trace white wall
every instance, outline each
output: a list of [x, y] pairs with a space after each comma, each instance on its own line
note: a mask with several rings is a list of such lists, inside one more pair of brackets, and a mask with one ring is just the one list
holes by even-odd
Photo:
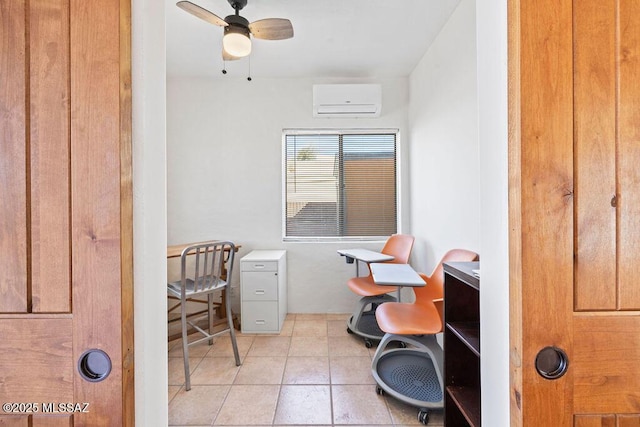
[[410, 106], [409, 111], [410, 133], [411, 232], [416, 236], [416, 243], [412, 255], [413, 268], [429, 273], [448, 249], [464, 248], [480, 252], [479, 184], [480, 180], [478, 134], [478, 115], [476, 69], [475, 4], [473, 0], [462, 0], [434, 42], [410, 76]]
[[482, 424], [499, 427], [509, 425], [508, 340], [509, 320], [508, 253], [506, 52], [506, 1], [463, 0], [410, 77], [411, 230], [424, 245], [415, 247], [413, 254], [413, 266], [429, 270], [449, 247], [460, 246], [478, 251], [481, 255], [482, 274], [481, 297], [481, 332]]
[[[169, 78], [167, 84], [168, 242], [174, 244], [215, 238], [232, 240], [243, 246], [238, 255], [243, 256], [253, 249], [286, 249], [288, 257], [288, 312], [352, 312], [357, 298], [346, 286], [347, 279], [355, 274], [354, 268], [337, 255], [336, 249], [353, 247], [354, 243], [282, 243], [282, 130], [289, 128], [399, 128], [402, 146], [406, 132], [408, 97], [408, 83], [406, 78], [376, 80], [383, 88], [383, 109], [380, 118], [354, 119], [313, 119], [312, 114], [312, 84], [318, 83], [354, 82], [349, 80], [331, 81], [308, 78], [290, 79], [254, 79], [250, 82], [243, 78], [228, 75], [222, 78]], [[380, 250], [383, 242], [354, 245]], [[238, 286], [238, 262], [234, 271], [233, 285]], [[408, 223], [408, 209], [403, 209], [404, 223]], [[402, 181], [407, 183], [408, 173], [403, 168]], [[402, 155], [402, 162], [407, 162], [407, 154]], [[238, 307], [237, 292], [233, 304]]]
[[482, 425], [504, 427], [509, 426], [509, 291], [508, 260], [508, 180], [507, 73], [507, 0], [477, 0], [478, 86], [480, 158], [480, 218], [482, 266], [482, 286], [480, 306], [481, 320], [481, 342], [482, 356], [481, 365], [482, 387]]
[[429, 270], [450, 246], [464, 246], [481, 253], [481, 335], [482, 425], [505, 427], [509, 425], [509, 332], [507, 124], [507, 33], [506, 0], [463, 0], [410, 77], [411, 230], [424, 245], [414, 248], [413, 266]]
[[164, 426], [168, 424], [168, 377], [166, 321], [166, 247], [165, 112], [165, 78], [164, 7], [157, 7], [157, 0], [132, 0], [132, 88], [133, 128], [134, 272], [135, 404], [135, 422], [137, 426]]

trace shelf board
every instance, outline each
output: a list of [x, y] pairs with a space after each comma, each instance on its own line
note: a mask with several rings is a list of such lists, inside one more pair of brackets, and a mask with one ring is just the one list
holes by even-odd
[[480, 279], [474, 275], [472, 270], [480, 270], [480, 263], [477, 261], [473, 262], [449, 262], [443, 264], [444, 271], [454, 277], [478, 290], [480, 286]]
[[451, 397], [462, 414], [471, 427], [479, 427], [481, 422], [480, 409], [480, 401], [479, 390], [466, 387], [460, 387], [448, 386], [446, 389], [447, 394]]
[[479, 322], [452, 322], [446, 324], [447, 328], [453, 332], [476, 356], [480, 357], [480, 326]]

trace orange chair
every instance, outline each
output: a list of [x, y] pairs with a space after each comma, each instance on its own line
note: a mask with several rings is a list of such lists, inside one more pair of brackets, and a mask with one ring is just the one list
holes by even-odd
[[[350, 333], [354, 333], [364, 338], [366, 347], [368, 348], [372, 347], [372, 340], [380, 340], [384, 334], [378, 327], [375, 321], [375, 310], [380, 303], [396, 301], [397, 299], [388, 293], [397, 291], [398, 287], [392, 286], [375, 285], [371, 272], [368, 276], [354, 277], [347, 282], [347, 286], [356, 294], [361, 296], [354, 312], [348, 322], [347, 331]], [[393, 256], [394, 259], [387, 262], [404, 264], [408, 263], [415, 238], [413, 236], [404, 234], [393, 234], [387, 241], [381, 251], [381, 253]], [[370, 311], [365, 309], [370, 305]]]
[[[421, 277], [425, 280], [426, 286], [413, 288], [416, 300], [412, 303], [388, 302], [377, 308], [375, 315], [379, 326], [385, 333], [377, 348], [372, 363], [372, 373], [378, 385], [376, 389], [379, 395], [386, 392], [397, 399], [419, 408], [418, 419], [424, 424], [428, 424], [429, 410], [442, 408], [444, 403], [443, 394], [443, 352], [435, 337], [443, 330], [443, 311], [444, 279], [443, 262], [454, 262], [476, 261], [480, 257], [474, 252], [462, 249], [452, 249], [445, 254], [430, 276], [420, 273]], [[400, 343], [401, 348], [385, 349], [393, 341]], [[407, 379], [397, 375], [398, 371], [407, 372]], [[395, 372], [392, 379], [391, 371]], [[409, 343], [412, 348], [406, 348]]]

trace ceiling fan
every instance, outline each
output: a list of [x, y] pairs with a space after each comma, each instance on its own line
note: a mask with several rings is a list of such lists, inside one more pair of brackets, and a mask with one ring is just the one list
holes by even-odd
[[189, 1], [179, 1], [176, 5], [187, 12], [205, 21], [224, 28], [222, 55], [224, 60], [235, 60], [249, 55], [251, 51], [251, 42], [250, 35], [258, 39], [275, 40], [281, 40], [293, 37], [293, 28], [291, 23], [288, 19], [278, 18], [270, 18], [258, 20], [251, 23], [238, 13], [247, 5], [247, 0], [227, 0], [236, 13], [228, 16], [223, 19], [208, 10]]

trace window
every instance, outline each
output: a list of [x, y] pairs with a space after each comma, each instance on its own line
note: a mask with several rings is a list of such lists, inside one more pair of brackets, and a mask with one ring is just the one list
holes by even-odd
[[396, 143], [397, 131], [389, 131], [369, 132], [285, 131], [284, 139], [285, 165], [285, 203], [284, 238], [290, 240], [328, 238], [383, 238], [397, 232], [396, 159]]

